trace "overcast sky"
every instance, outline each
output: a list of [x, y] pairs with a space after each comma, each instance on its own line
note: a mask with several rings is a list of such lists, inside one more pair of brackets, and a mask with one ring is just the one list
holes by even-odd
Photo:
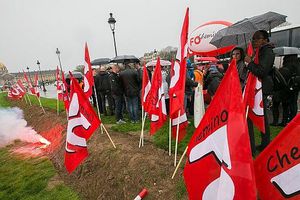
[[190, 31], [202, 24], [209, 21], [222, 20], [228, 21], [233, 23], [244, 18], [262, 14], [269, 11], [277, 12], [288, 16], [287, 20], [295, 25], [300, 25], [299, 0], [224, 0], [130, 0], [0, 0], [0, 62], [4, 63], [10, 72], [17, 72], [28, 67], [32, 70], [37, 70], [36, 59], [40, 61], [42, 69], [55, 69], [59, 62], [55, 53], [57, 46], [61, 52], [62, 65], [65, 70], [73, 69], [78, 65], [83, 63], [84, 49], [84, 43], [88, 42], [91, 60], [102, 57], [114, 57], [114, 51], [112, 33], [107, 22], [111, 11], [117, 22], [115, 27], [118, 54], [132, 54], [138, 57], [155, 49], [159, 50], [167, 46], [177, 46], [186, 6], [190, 6]]

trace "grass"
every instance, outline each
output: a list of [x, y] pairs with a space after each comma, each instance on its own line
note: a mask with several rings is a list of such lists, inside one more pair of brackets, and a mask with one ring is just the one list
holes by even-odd
[[10, 106], [10, 102], [8, 101], [7, 100], [7, 93], [3, 92], [1, 92], [0, 95], [0, 107], [9, 107]]
[[74, 199], [79, 199], [78, 195], [62, 184], [58, 185], [51, 189], [47, 188], [48, 183], [50, 179], [54, 176], [56, 172], [51, 163], [48, 159], [43, 158], [25, 159], [21, 159], [10, 154], [9, 151], [9, 147], [0, 149], [0, 199], [13, 200], [20, 200], [18, 199], [27, 200], [52, 199], [54, 200], [59, 199], [63, 200]]
[[[48, 98], [40, 97], [40, 100], [43, 107], [48, 108], [55, 110], [57, 110], [57, 99], [52, 99]], [[40, 106], [38, 105], [40, 105], [38, 100], [36, 96], [32, 95], [28, 95], [29, 98], [32, 104]], [[61, 112], [65, 112], [64, 104], [63, 101], [59, 101], [59, 110], [60, 114]]]
[[[51, 189], [48, 188], [48, 183], [51, 178], [56, 174], [56, 172], [50, 160], [45, 158], [36, 158], [26, 159], [12, 155], [9, 151], [12, 145], [4, 148], [0, 148], [0, 199], [11, 200], [41, 200], [39, 199], [48, 200], [52, 200], [61, 199], [59, 200], [79, 199], [78, 195], [69, 188], [62, 184], [57, 185]], [[7, 93], [0, 93], [0, 107], [9, 107], [10, 103], [7, 99]]]

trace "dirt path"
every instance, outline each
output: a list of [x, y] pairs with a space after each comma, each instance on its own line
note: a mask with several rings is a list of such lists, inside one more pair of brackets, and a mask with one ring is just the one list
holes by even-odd
[[[70, 176], [66, 171], [64, 165], [64, 142], [66, 131], [64, 129], [62, 139], [56, 150], [51, 152], [49, 156], [58, 172], [59, 177], [55, 177], [56, 181], [60, 179], [80, 194], [81, 198], [93, 200], [98, 199], [121, 200], [125, 199], [132, 200], [143, 188], [147, 188], [149, 195], [144, 199], [165, 200], [176, 200], [178, 191], [177, 185], [181, 178], [182, 169], [173, 181], [170, 178], [174, 170], [173, 163], [173, 156], [169, 157], [167, 152], [154, 146], [151, 141], [146, 140], [144, 148], [138, 148], [139, 137], [136, 135], [123, 133], [109, 132], [117, 147], [115, 150], [105, 134], [101, 135], [99, 129], [88, 142], [89, 156]], [[65, 113], [58, 117], [54, 111], [47, 109], [45, 116], [38, 106], [29, 107], [23, 102], [17, 102], [13, 105], [20, 107], [24, 110], [25, 118], [32, 127], [39, 133], [47, 133], [47, 130], [53, 130], [53, 127], [66, 126], [67, 123]], [[179, 199], [187, 199], [186, 196]]]

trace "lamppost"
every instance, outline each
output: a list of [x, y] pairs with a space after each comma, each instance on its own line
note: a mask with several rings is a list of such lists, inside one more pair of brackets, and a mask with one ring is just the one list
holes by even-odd
[[61, 62], [60, 56], [60, 52], [58, 48], [56, 48], [56, 53], [58, 57], [60, 67], [61, 73], [62, 75], [63, 72]]
[[[29, 68], [28, 65], [26, 69], [28, 70], [28, 74], [30, 82], [31, 86], [33, 82], [32, 82], [30, 74]], [[29, 86], [28, 85], [28, 87], [29, 87]]]
[[114, 18], [112, 13], [110, 13], [110, 18], [109, 16], [108, 22], [112, 31], [114, 43], [115, 52], [115, 56], [117, 56], [117, 50], [115, 36], [115, 25], [116, 21], [115, 18]]
[[37, 62], [37, 63], [39, 70], [41, 78], [43, 89], [44, 93], [45, 92], [47, 91], [45, 87], [45, 85], [42, 74], [40, 68], [40, 63], [38, 59]]

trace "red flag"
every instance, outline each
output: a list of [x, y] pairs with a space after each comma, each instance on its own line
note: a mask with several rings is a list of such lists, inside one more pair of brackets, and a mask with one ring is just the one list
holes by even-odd
[[63, 99], [65, 108], [68, 112], [70, 102], [69, 97], [68, 88], [68, 84], [66, 82], [63, 71], [62, 74], [62, 81], [63, 85], [62, 83], [63, 88], [62, 86], [63, 92]]
[[176, 113], [172, 116], [169, 117], [171, 117], [172, 127], [172, 136], [175, 140], [176, 139], [177, 125], [179, 123], [178, 141], [179, 142], [185, 137], [186, 133], [186, 128], [188, 127], [188, 123], [186, 114], [184, 109], [182, 105], [180, 116], [178, 116], [178, 113]]
[[19, 79], [16, 84], [11, 87], [9, 91], [8, 97], [14, 99], [20, 99], [26, 94], [26, 90], [21, 81]]
[[171, 77], [169, 94], [170, 102], [170, 115], [177, 113], [178, 116], [178, 112], [184, 104], [185, 87], [186, 73], [186, 66], [187, 46], [188, 35], [189, 19], [189, 8], [187, 8], [182, 28], [180, 40], [180, 46], [178, 50], [177, 49], [176, 61], [171, 69], [172, 76]]
[[226, 199], [245, 200], [256, 199], [255, 183], [254, 172], [248, 133], [245, 116], [245, 112], [237, 69], [235, 60], [233, 60], [230, 65], [212, 101], [198, 127], [194, 133], [189, 143], [187, 152], [188, 160], [184, 169], [184, 177], [190, 199]]
[[257, 187], [259, 194], [261, 200], [268, 200], [270, 199], [279, 200], [283, 199], [298, 200], [300, 199], [300, 148], [299, 144], [300, 138], [300, 114], [298, 114], [281, 132], [267, 147], [256, 159], [254, 163], [255, 172], [256, 176], [256, 181]]
[[[264, 114], [263, 104], [262, 83], [260, 79], [259, 79], [251, 73], [249, 73], [247, 80], [247, 82], [245, 88], [244, 103], [248, 106], [249, 106], [248, 112], [248, 116], [252, 121], [254, 125], [258, 127], [258, 128], [261, 132], [265, 133]], [[257, 47], [256, 51], [254, 61], [257, 65], [259, 62], [259, 56], [258, 58], [259, 53], [259, 49]]]
[[87, 146], [86, 142], [91, 136], [96, 129], [97, 129], [101, 122], [90, 104], [87, 98], [80, 87], [76, 79], [71, 76], [71, 98], [68, 116], [68, 122], [66, 143], [65, 160], [65, 165], [68, 172], [71, 173], [88, 155]]
[[38, 89], [38, 74], [36, 71], [35, 75], [34, 79], [35, 77], [34, 82], [34, 90], [33, 91], [35, 92], [31, 93], [35, 95], [39, 98], [40, 98], [40, 93]]
[[148, 112], [147, 103], [148, 105], [148, 95], [151, 88], [151, 82], [148, 75], [148, 71], [145, 64], [144, 65], [143, 69], [142, 86], [142, 96], [141, 94], [142, 100], [141, 98], [142, 105], [144, 109], [145, 112]]
[[163, 88], [162, 75], [160, 63], [160, 58], [158, 57], [156, 66], [153, 74], [151, 88], [149, 92], [147, 104], [146, 106], [148, 110], [148, 112], [150, 116], [151, 121], [150, 126], [150, 135], [153, 135], [158, 129], [162, 127], [167, 118], [165, 102], [164, 90]]
[[253, 47], [251, 41], [248, 43], [247, 50], [247, 55], [251, 57], [252, 57], [252, 56], [254, 52]]
[[92, 69], [90, 61], [89, 51], [88, 48], [87, 43], [85, 43], [85, 58], [84, 75], [84, 87], [83, 89], [85, 94], [88, 98], [92, 96], [92, 88], [94, 84], [93, 73], [92, 74]]
[[28, 77], [25, 71], [23, 70], [24, 77], [27, 83], [28, 87], [30, 90], [33, 95], [35, 91], [32, 85], [31, 81], [29, 81]]
[[60, 100], [63, 100], [63, 84], [61, 80], [60, 82], [59, 71], [60, 71], [57, 65], [56, 74], [56, 84], [57, 96], [58, 94], [57, 98]]

